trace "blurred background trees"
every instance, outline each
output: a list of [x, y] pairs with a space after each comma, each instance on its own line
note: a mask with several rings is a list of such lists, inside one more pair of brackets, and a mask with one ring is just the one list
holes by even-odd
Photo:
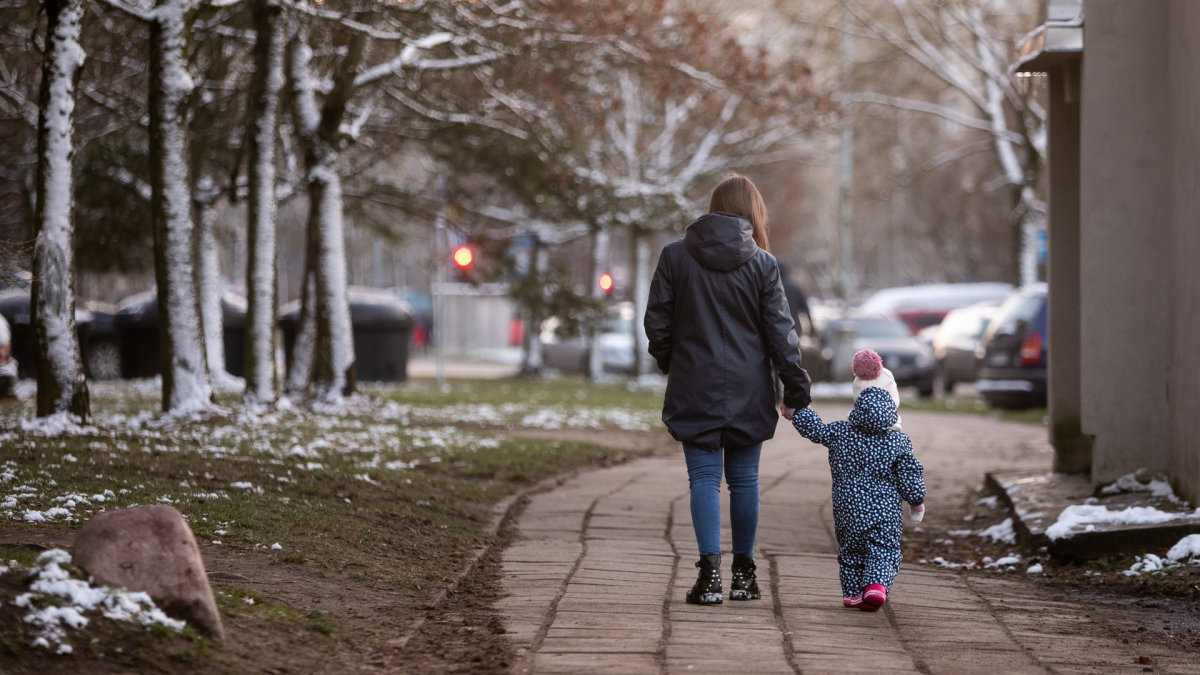
[[[1029, 5], [970, 0], [800, 0], [648, 2], [552, 0], [322, 3], [311, 0], [93, 0], [86, 8], [80, 45], [86, 56], [75, 100], [74, 269], [80, 297], [112, 302], [155, 284], [163, 295], [164, 324], [192, 312], [190, 299], [170, 299], [172, 284], [185, 284], [196, 298], [186, 373], [224, 387], [219, 298], [226, 287], [248, 296], [246, 403], [271, 406], [281, 390], [333, 401], [354, 389], [355, 375], [346, 296], [348, 284], [428, 291], [435, 276], [439, 221], [447, 238], [478, 242], [484, 253], [471, 281], [507, 283], [525, 315], [528, 352], [547, 313], [568, 315], [590, 332], [606, 303], [629, 299], [640, 309], [655, 251], [703, 210], [708, 191], [726, 172], [743, 171], [760, 185], [772, 211], [772, 246], [815, 297], [832, 297], [842, 277], [854, 282], [841, 292], [918, 281], [1020, 280], [1034, 274], [1044, 114], [1027, 90], [1014, 86], [1007, 69], [1019, 25], [1031, 25]], [[9, 253], [5, 272], [26, 268], [35, 230], [38, 94], [48, 14], [36, 0], [2, 0], [0, 15], [0, 239]], [[280, 302], [301, 299], [301, 318], [287, 384], [274, 379], [274, 321]], [[155, 27], [181, 16], [180, 69], [173, 78], [151, 78]], [[186, 140], [177, 152], [152, 141], [156, 117], [147, 101], [177, 86], [177, 123]], [[189, 208], [174, 208], [174, 226], [154, 215], [171, 176], [183, 182]], [[849, 185], [838, 186], [838, 150], [848, 124], [853, 163]], [[169, 240], [192, 253], [179, 263], [166, 258]], [[853, 218], [839, 221], [838, 194], [851, 199]], [[598, 288], [601, 273], [614, 279], [610, 291]], [[164, 407], [174, 404], [164, 377]]]

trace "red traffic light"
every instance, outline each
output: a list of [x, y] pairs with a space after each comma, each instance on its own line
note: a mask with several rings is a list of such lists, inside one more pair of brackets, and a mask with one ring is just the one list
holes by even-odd
[[613, 278], [609, 273], [604, 273], [600, 275], [598, 283], [601, 290], [605, 292], [611, 291], [614, 284]]
[[456, 265], [460, 268], [465, 269], [471, 265], [473, 261], [473, 253], [469, 246], [463, 245], [456, 248], [453, 252], [453, 259]]

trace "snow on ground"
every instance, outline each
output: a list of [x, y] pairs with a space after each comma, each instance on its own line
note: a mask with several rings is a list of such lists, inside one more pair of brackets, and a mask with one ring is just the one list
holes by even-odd
[[1095, 531], [1097, 525], [1113, 524], [1118, 525], [1134, 525], [1163, 523], [1186, 517], [1200, 517], [1200, 508], [1194, 512], [1168, 513], [1152, 507], [1135, 506], [1117, 510], [1110, 510], [1106, 506], [1094, 504], [1075, 504], [1067, 507], [1061, 512], [1056, 522], [1046, 529], [1046, 535], [1052, 540], [1069, 538], [1079, 533]]
[[987, 528], [978, 532], [978, 536], [991, 539], [996, 542], [1001, 542], [1011, 544], [1015, 544], [1016, 540], [1016, 534], [1013, 527], [1013, 522], [1012, 518], [1007, 518], [999, 524]]
[[146, 625], [159, 624], [178, 631], [184, 628], [185, 622], [168, 618], [146, 593], [118, 590], [103, 586], [97, 587], [72, 575], [70, 566], [71, 556], [66, 550], [52, 549], [41, 553], [31, 571], [30, 590], [17, 596], [13, 601], [14, 606], [29, 610], [23, 620], [32, 626], [36, 634], [33, 645], [53, 650], [57, 654], [71, 653], [74, 649], [68, 641], [68, 629], [81, 629], [87, 626], [97, 612], [105, 619]]
[[1131, 567], [1122, 573], [1126, 576], [1139, 576], [1146, 573], [1159, 573], [1189, 565], [1200, 565], [1200, 534], [1190, 534], [1183, 538], [1169, 549], [1164, 558], [1152, 553], [1135, 556], [1135, 561]]
[[1191, 559], [1200, 564], [1200, 534], [1189, 534], [1178, 542], [1167, 552], [1166, 556], [1169, 560], [1178, 562], [1187, 559]]
[[818, 382], [811, 385], [810, 395], [814, 400], [825, 399], [853, 399], [853, 386], [852, 382]]
[[[224, 500], [281, 492], [282, 484], [312, 480], [323, 472], [346, 472], [347, 476], [367, 483], [379, 479], [378, 472], [401, 472], [500, 447], [505, 435], [483, 430], [457, 428], [454, 424], [503, 428], [652, 430], [661, 428], [659, 412], [563, 405], [547, 406], [534, 402], [408, 406], [376, 397], [350, 396], [337, 406], [317, 409], [296, 406], [273, 410], [210, 407], [182, 415], [163, 415], [137, 410], [159, 395], [160, 379], [124, 382], [120, 388], [104, 382], [94, 383], [125, 412], [94, 415], [94, 427], [64, 415], [38, 419], [18, 419], [10, 430], [0, 433], [0, 443], [18, 449], [52, 442], [41, 438], [86, 437], [56, 462], [20, 466], [12, 460], [0, 464], [0, 519], [22, 522], [81, 522], [106, 509], [156, 503], [176, 503], [183, 499]], [[232, 475], [216, 485], [200, 466], [201, 475], [180, 485], [184, 489], [147, 494], [135, 480], [114, 478], [110, 488], [98, 494], [83, 494], [62, 474], [76, 475], [98, 455], [129, 453], [193, 453], [201, 456], [252, 457], [280, 468], [271, 472], [270, 483]]]

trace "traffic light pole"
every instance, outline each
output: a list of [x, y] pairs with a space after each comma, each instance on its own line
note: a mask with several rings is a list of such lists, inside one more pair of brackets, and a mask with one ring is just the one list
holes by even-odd
[[447, 333], [445, 321], [444, 288], [446, 281], [446, 258], [448, 251], [447, 231], [445, 219], [445, 198], [446, 192], [445, 177], [439, 179], [439, 192], [443, 202], [436, 217], [434, 249], [435, 270], [432, 292], [435, 359], [436, 365], [436, 378], [439, 390], [445, 389], [445, 366], [444, 339]]

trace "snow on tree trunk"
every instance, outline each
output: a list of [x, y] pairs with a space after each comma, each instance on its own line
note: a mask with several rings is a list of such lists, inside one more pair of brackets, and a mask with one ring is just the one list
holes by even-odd
[[[592, 248], [591, 275], [589, 295], [598, 302], [603, 298], [603, 292], [599, 285], [599, 276], [605, 272], [605, 267], [608, 263], [609, 252], [610, 232], [604, 227], [594, 227], [592, 234]], [[588, 350], [587, 377], [590, 382], [597, 382], [603, 375], [603, 355], [599, 343], [599, 335], [602, 322], [598, 316], [588, 327]]]
[[634, 367], [633, 374], [635, 378], [648, 371], [648, 341], [643, 321], [646, 309], [650, 279], [650, 266], [651, 246], [646, 232], [640, 228], [633, 228], [633, 286], [632, 291], [634, 306], [633, 329], [634, 339], [633, 343], [634, 357], [633, 361]]
[[76, 331], [73, 250], [73, 119], [76, 85], [85, 54], [79, 43], [85, 0], [48, 0], [45, 4], [48, 22], [39, 100], [36, 223], [37, 232], [33, 258], [32, 319], [35, 331], [37, 382], [37, 413], [40, 417], [64, 412], [77, 415], [85, 422], [89, 414], [89, 394], [84, 376]]
[[281, 17], [282, 7], [276, 0], [258, 0], [255, 5], [256, 38], [255, 51], [255, 81], [251, 99], [253, 126], [249, 152], [248, 245], [246, 286], [248, 290], [245, 354], [245, 405], [253, 407], [272, 405], [278, 397], [274, 350], [276, 339], [275, 319], [277, 303], [276, 223], [277, 203], [275, 196], [276, 170], [276, 129], [279, 123], [279, 94], [284, 82], [284, 22]]
[[353, 369], [355, 358], [347, 289], [347, 275], [344, 240], [344, 223], [341, 181], [338, 169], [338, 152], [326, 147], [318, 163], [309, 171], [311, 208], [310, 224], [315, 227], [316, 252], [315, 281], [317, 335], [313, 375], [316, 399], [326, 403], [336, 403], [342, 396], [353, 392], [356, 384]]
[[196, 286], [200, 301], [201, 321], [208, 368], [215, 383], [221, 382], [225, 373], [225, 356], [223, 334], [222, 286], [219, 273], [219, 252], [215, 234], [216, 210], [213, 204], [207, 201], [200, 201], [197, 206], [197, 249]]
[[191, 0], [160, 0], [151, 17], [150, 96], [150, 148], [153, 219], [163, 397], [162, 406], [165, 411], [179, 413], [207, 407], [211, 401], [211, 387], [206, 366], [198, 301], [194, 287], [195, 228], [192, 216], [187, 164], [186, 100], [193, 87], [186, 60], [187, 23], [193, 6]]

